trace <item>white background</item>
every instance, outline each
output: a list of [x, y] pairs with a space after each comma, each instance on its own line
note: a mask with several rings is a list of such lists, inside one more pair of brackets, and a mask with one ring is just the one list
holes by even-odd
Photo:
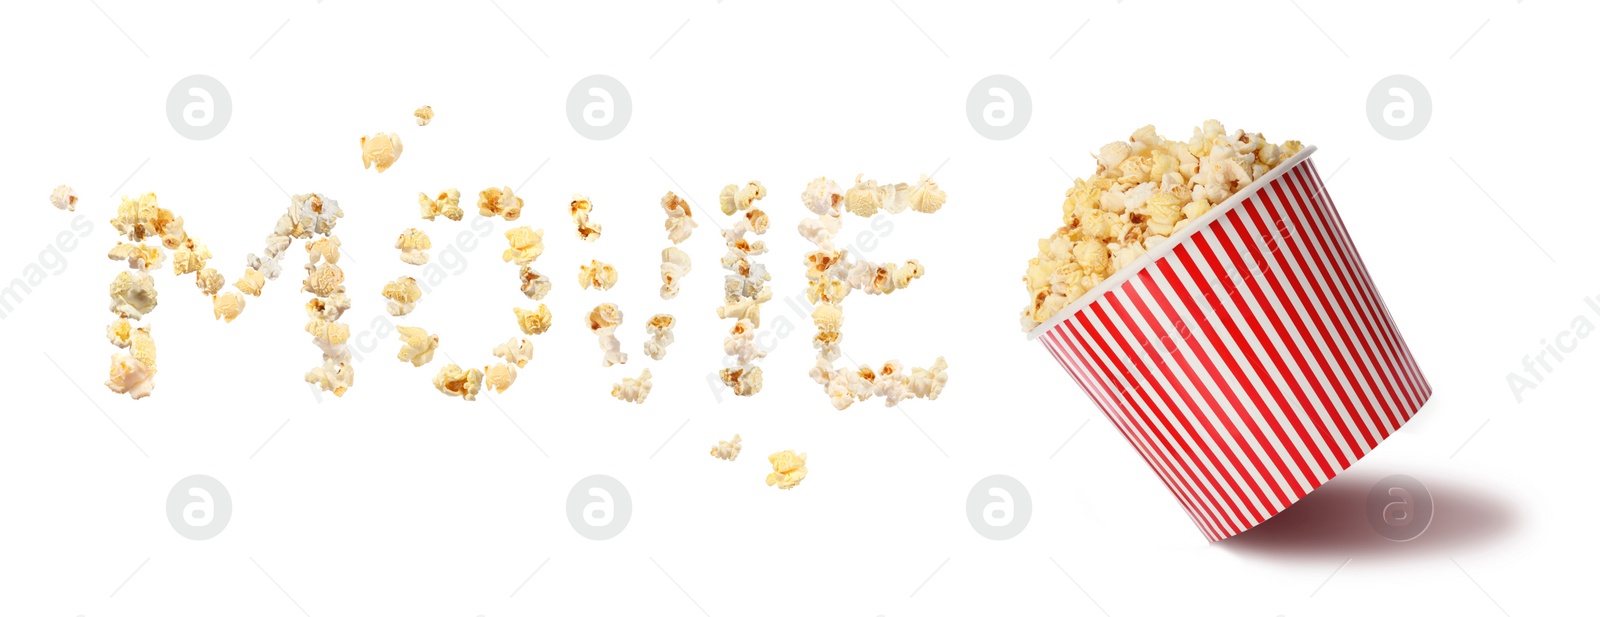
[[[450, 3], [141, 3], [73, 1], [12, 6], [0, 30], [7, 242], [0, 246], [0, 286], [26, 274], [75, 216], [47, 205], [56, 184], [74, 185], [92, 230], [3, 321], [5, 410], [0, 415], [0, 613], [24, 615], [473, 615], [582, 614], [744, 615], [1091, 614], [1127, 615], [1548, 614], [1583, 611], [1596, 570], [1591, 482], [1598, 345], [1585, 339], [1520, 404], [1505, 379], [1581, 317], [1600, 323], [1582, 299], [1598, 294], [1587, 118], [1595, 91], [1594, 7], [1574, 2], [1356, 2], [1124, 3], [726, 2]], [[1417, 418], [1354, 468], [1263, 529], [1208, 545], [1152, 473], [1043, 350], [1018, 332], [1023, 263], [1056, 224], [1069, 178], [1093, 171], [1088, 152], [1149, 122], [1175, 138], [1206, 119], [1320, 146], [1316, 161], [1377, 283], [1437, 393]], [[356, 386], [341, 399], [314, 396], [300, 376], [320, 358], [302, 328], [301, 248], [236, 323], [218, 323], [189, 279], [161, 271], [153, 328], [161, 359], [155, 395], [133, 402], [102, 387], [111, 347], [103, 340], [116, 195], [157, 192], [233, 281], [294, 193], [318, 191], [340, 201], [354, 332], [384, 315], [381, 283], [419, 270], [398, 261], [392, 238], [412, 225], [433, 235], [435, 259], [470, 222], [478, 189], [525, 183], [522, 220], [496, 223], [455, 273], [400, 322], [439, 334], [443, 353], [424, 369], [397, 362], [392, 334], [357, 364]], [[800, 189], [815, 176], [909, 182], [935, 171], [951, 202], [937, 215], [900, 214], [868, 258], [923, 260], [928, 276], [891, 297], [850, 296], [845, 351], [862, 362], [950, 360], [950, 384], [941, 398], [885, 409], [877, 399], [837, 413], [808, 377], [811, 326], [781, 301], [803, 291]], [[725, 183], [764, 181], [775, 292], [765, 327], [799, 326], [765, 358], [766, 388], [754, 399], [716, 398], [705, 377], [722, 362], [716, 195]], [[477, 366], [514, 330], [515, 267], [499, 261], [503, 230], [524, 223], [545, 229], [554, 325], [510, 392], [469, 403], [439, 395], [428, 382], [446, 357]], [[1368, 487], [1387, 474], [1413, 475], [1431, 488], [1439, 512], [1423, 537], [1401, 545], [1378, 538], [1361, 518]], [[596, 542], [577, 535], [563, 514], [568, 489], [592, 473], [617, 477], [633, 496], [633, 519], [617, 538]], [[1390, 142], [1369, 126], [1364, 105], [1371, 86], [1391, 73], [1417, 77], [1433, 96], [1433, 119], [1416, 139]], [[994, 142], [977, 135], [964, 116], [968, 89], [989, 74], [1013, 75], [1032, 93], [1033, 118], [1017, 138]], [[164, 113], [169, 88], [188, 74], [213, 75], [231, 92], [234, 116], [218, 138], [193, 142], [175, 133]], [[608, 142], [580, 138], [564, 117], [568, 89], [591, 73], [617, 77], [634, 100], [632, 123]], [[181, 538], [165, 520], [166, 492], [192, 473], [217, 477], [233, 496], [232, 521], [210, 541]], [[1017, 477], [1034, 500], [1029, 527], [1008, 542], [981, 538], [964, 515], [968, 490], [991, 473]], [[678, 299], [656, 298], [662, 215], [656, 200], [669, 189], [695, 200], [701, 227], [684, 246], [696, 262]], [[602, 300], [622, 306], [628, 365], [603, 369], [581, 314]], [[768, 452], [808, 451], [811, 476], [793, 492], [763, 486]], [[360, 168], [358, 137], [397, 130], [406, 152], [384, 175]], [[678, 315], [677, 342], [660, 363], [639, 354], [644, 319], [658, 311]], [[415, 194], [460, 188], [467, 221], [419, 221]], [[578, 241], [563, 206], [575, 191], [592, 197], [604, 236], [593, 245]], [[621, 268], [620, 285], [603, 294], [575, 286], [576, 265], [598, 257]], [[609, 398], [610, 384], [649, 366], [656, 388], [642, 407]], [[746, 450], [734, 464], [711, 459], [706, 449], [739, 432]], [[410, 112], [425, 103], [438, 113], [432, 126], [415, 127]]]

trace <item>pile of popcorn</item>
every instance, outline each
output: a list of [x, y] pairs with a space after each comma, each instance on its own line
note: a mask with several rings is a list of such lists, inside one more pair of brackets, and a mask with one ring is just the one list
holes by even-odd
[[824, 178], [817, 178], [803, 191], [802, 202], [818, 217], [802, 219], [798, 232], [818, 248], [805, 256], [808, 283], [807, 298], [814, 306], [812, 317], [819, 331], [812, 341], [818, 352], [815, 366], [809, 371], [812, 379], [823, 386], [835, 409], [842, 410], [876, 395], [884, 398], [886, 406], [894, 406], [907, 397], [937, 399], [947, 380], [945, 359], [939, 356], [931, 367], [906, 371], [900, 361], [891, 360], [878, 369], [865, 365], [852, 369], [833, 366], [841, 356], [842, 301], [853, 288], [869, 295], [888, 294], [906, 287], [925, 272], [919, 262], [909, 259], [903, 266], [892, 263], [877, 264], [863, 260], [852, 261], [846, 250], [835, 247], [833, 240], [842, 227], [841, 215], [845, 211], [869, 218], [881, 210], [893, 215], [908, 209], [923, 213], [937, 212], [947, 200], [944, 192], [925, 176], [914, 186], [903, 184], [883, 185], [857, 177], [856, 185], [847, 190]]
[[1186, 142], [1162, 138], [1150, 124], [1135, 131], [1127, 141], [1105, 144], [1096, 155], [1096, 173], [1087, 180], [1077, 179], [1063, 203], [1063, 226], [1038, 243], [1039, 255], [1029, 261], [1024, 279], [1031, 303], [1021, 312], [1021, 329], [1029, 332], [1117, 272], [1300, 151], [1303, 145], [1291, 140], [1280, 145], [1267, 142], [1259, 133], [1227, 132], [1221, 123], [1208, 119]]
[[753, 363], [767, 354], [756, 342], [756, 329], [760, 326], [760, 306], [770, 300], [774, 292], [765, 285], [771, 278], [764, 265], [751, 261], [751, 257], [764, 254], [767, 249], [764, 242], [746, 240], [745, 233], [764, 234], [769, 226], [768, 214], [752, 205], [766, 196], [766, 189], [758, 182], [753, 181], [741, 186], [729, 183], [720, 193], [719, 201], [722, 212], [729, 215], [740, 213], [732, 226], [722, 232], [728, 251], [721, 260], [722, 267], [732, 273], [725, 276], [724, 305], [716, 309], [719, 318], [736, 320], [724, 342], [724, 352], [733, 359], [733, 367], [720, 369], [720, 379], [739, 396], [752, 396], [762, 389], [762, 370]]

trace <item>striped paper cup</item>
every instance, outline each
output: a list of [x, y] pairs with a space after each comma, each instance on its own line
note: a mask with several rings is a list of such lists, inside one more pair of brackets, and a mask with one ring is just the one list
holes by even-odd
[[1308, 147], [1055, 315], [1028, 335], [1039, 340], [1133, 445], [1211, 542], [1231, 537], [1277, 514], [1358, 460], [1415, 414], [1432, 393], [1373, 283], [1309, 157], [1316, 148]]

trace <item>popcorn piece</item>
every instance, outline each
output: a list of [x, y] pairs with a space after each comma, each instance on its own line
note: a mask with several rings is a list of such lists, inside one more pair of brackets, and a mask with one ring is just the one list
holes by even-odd
[[438, 336], [429, 334], [421, 327], [397, 326], [401, 344], [397, 358], [401, 361], [410, 363], [415, 367], [420, 367], [432, 360], [439, 343]]
[[514, 195], [510, 187], [491, 188], [480, 191], [478, 206], [480, 216], [491, 217], [499, 216], [508, 221], [513, 221], [518, 219], [522, 210], [524, 201]]
[[543, 230], [534, 230], [528, 226], [523, 226], [508, 230], [504, 233], [510, 246], [502, 255], [503, 261], [512, 262], [520, 266], [526, 266], [541, 256], [545, 248], [542, 240]]
[[346, 361], [330, 358], [326, 358], [321, 366], [313, 369], [305, 374], [305, 381], [317, 385], [324, 391], [330, 391], [341, 397], [353, 384], [353, 368]]
[[933, 213], [941, 209], [946, 201], [946, 193], [924, 174], [917, 184], [912, 186], [908, 195], [909, 204], [912, 210], [922, 213]]
[[775, 485], [780, 489], [791, 489], [798, 485], [807, 475], [806, 460], [806, 453], [797, 454], [792, 450], [786, 450], [769, 455], [769, 462], [773, 467], [773, 472], [766, 477], [766, 485], [771, 486]]
[[862, 181], [863, 174], [858, 174], [855, 185], [845, 193], [845, 206], [848, 211], [861, 217], [870, 217], [882, 208], [886, 191], [879, 187], [875, 180]]
[[369, 137], [367, 136], [362, 137], [360, 143], [362, 151], [363, 168], [370, 168], [375, 165], [378, 172], [383, 172], [396, 162], [402, 152], [403, 147], [398, 134], [382, 133], [381, 132]]
[[150, 333], [150, 326], [130, 330], [129, 343], [129, 348], [134, 358], [145, 367], [154, 373], [158, 369], [157, 364], [155, 343]]
[[308, 253], [308, 263], [314, 265], [320, 261], [329, 264], [336, 264], [339, 259], [342, 242], [336, 236], [328, 236], [306, 243], [305, 247]]
[[132, 328], [131, 323], [125, 319], [120, 318], [113, 321], [106, 329], [106, 337], [115, 346], [121, 348], [127, 348], [131, 344]]
[[534, 350], [532, 343], [528, 339], [512, 337], [506, 342], [494, 348], [492, 354], [520, 368], [524, 367], [532, 358]]
[[1062, 205], [1063, 225], [1049, 237], [1039, 241], [1039, 255], [1029, 261], [1023, 277], [1030, 301], [1021, 313], [1020, 324], [1026, 332], [1036, 327], [1159, 244], [1286, 160], [1303, 147], [1297, 142], [1267, 143], [1260, 134], [1226, 131], [1221, 123], [1208, 119], [1187, 141], [1167, 140], [1148, 125], [1135, 131], [1127, 141], [1105, 144], [1095, 156], [1097, 169], [1091, 178], [1075, 180]]
[[306, 266], [307, 278], [303, 283], [302, 291], [308, 291], [320, 297], [327, 297], [335, 293], [343, 293], [345, 290], [342, 284], [344, 277], [344, 272], [338, 266], [331, 264], [323, 264], [315, 266], [310, 265]]
[[506, 363], [485, 366], [483, 383], [497, 393], [502, 393], [515, 382], [517, 375], [516, 367]]
[[107, 253], [108, 258], [114, 261], [126, 261], [129, 267], [143, 271], [147, 271], [159, 268], [164, 261], [165, 257], [160, 247], [141, 244], [119, 243]]
[[689, 202], [669, 191], [661, 200], [660, 204], [667, 216], [665, 227], [670, 241], [674, 244], [678, 244], [685, 240], [691, 235], [697, 224], [693, 219]]
[[304, 328], [306, 332], [312, 335], [313, 341], [327, 358], [347, 359], [349, 355], [345, 344], [350, 337], [350, 327], [346, 324], [313, 318], [309, 320]]
[[519, 275], [521, 291], [531, 300], [542, 300], [552, 288], [552, 282], [529, 266], [525, 265], [520, 268]]
[[541, 334], [550, 328], [552, 317], [550, 310], [542, 303], [537, 310], [530, 310], [519, 307], [513, 308], [520, 329], [526, 334], [535, 335]]
[[224, 277], [215, 269], [207, 267], [196, 273], [196, 286], [201, 289], [204, 294], [209, 295], [213, 295], [217, 294], [225, 283]]
[[140, 319], [146, 314], [154, 310], [157, 304], [157, 293], [153, 277], [146, 273], [121, 271], [114, 279], [109, 288], [110, 301], [110, 311], [123, 318]]
[[638, 379], [624, 377], [621, 382], [614, 385], [610, 395], [622, 401], [639, 404], [643, 404], [652, 387], [650, 370], [645, 368]]
[[418, 126], [425, 126], [429, 124], [434, 116], [434, 112], [430, 106], [425, 105], [416, 109], [414, 112]]
[[722, 212], [727, 215], [732, 215], [738, 211], [748, 210], [756, 200], [766, 197], [766, 190], [758, 181], [751, 181], [742, 186], [731, 184], [724, 187], [719, 196], [719, 202]]
[[182, 275], [197, 272], [205, 268], [207, 260], [211, 258], [212, 254], [206, 246], [195, 243], [191, 237], [185, 244], [174, 251], [173, 256], [173, 274]]
[[949, 377], [944, 373], [948, 365], [944, 358], [940, 355], [929, 369], [918, 368], [913, 369], [911, 379], [911, 388], [914, 396], [931, 400], [937, 399]]
[[212, 295], [214, 319], [223, 319], [226, 323], [230, 323], [241, 314], [245, 304], [244, 297], [237, 292], [228, 292]]
[[411, 265], [422, 265], [428, 263], [429, 257], [425, 251], [431, 248], [431, 241], [424, 231], [414, 228], [410, 228], [401, 233], [394, 246], [401, 251], [400, 260]]
[[441, 392], [449, 396], [459, 396], [468, 401], [473, 401], [481, 388], [483, 377], [483, 372], [475, 368], [465, 371], [455, 364], [448, 364], [440, 369], [433, 381], [433, 385]]
[[592, 259], [588, 265], [580, 265], [579, 284], [584, 289], [596, 288], [598, 290], [609, 290], [617, 281], [618, 273], [612, 265]]
[[719, 371], [719, 377], [724, 384], [730, 387], [736, 396], [751, 396], [759, 392], [763, 383], [761, 367], [745, 366], [736, 368], [724, 368]]
[[75, 205], [78, 200], [78, 196], [72, 188], [66, 185], [62, 185], [53, 190], [50, 198], [52, 205], [59, 209], [69, 211], [75, 211]]
[[737, 457], [742, 447], [740, 435], [736, 434], [731, 441], [720, 441], [710, 449], [710, 454], [719, 459], [729, 461], [734, 461]]
[[128, 394], [135, 400], [143, 398], [152, 392], [154, 386], [153, 379], [155, 371], [147, 367], [133, 357], [125, 354], [118, 353], [112, 356], [108, 379], [104, 384], [112, 391], [119, 394]]
[[742, 319], [736, 322], [724, 344], [725, 355], [733, 356], [739, 365], [747, 365], [765, 356], [767, 352], [755, 341], [756, 327], [748, 320]]
[[679, 284], [682, 278], [687, 275], [691, 268], [690, 256], [685, 252], [675, 247], [668, 247], [662, 251], [662, 264], [660, 268], [661, 277], [663, 284], [660, 290], [660, 297], [665, 300], [675, 297], [679, 291]]
[[602, 366], [611, 366], [615, 364], [625, 364], [627, 360], [627, 354], [620, 351], [621, 347], [620, 342], [615, 335], [615, 330], [621, 323], [623, 319], [623, 314], [615, 304], [603, 303], [592, 309], [588, 315], [588, 326], [597, 335], [603, 354]]
[[279, 219], [273, 235], [297, 238], [309, 238], [313, 235], [330, 235], [343, 213], [336, 200], [326, 199], [319, 193], [294, 195], [291, 199], [291, 206], [288, 213]]
[[430, 197], [425, 193], [419, 193], [418, 203], [419, 202], [422, 218], [430, 221], [441, 215], [453, 221], [460, 221], [464, 213], [459, 205], [460, 194], [457, 189], [452, 188], [441, 192], [436, 196]]
[[652, 338], [645, 340], [643, 347], [645, 354], [655, 360], [661, 360], [666, 352], [666, 347], [675, 341], [672, 329], [675, 324], [675, 318], [668, 314], [656, 314], [645, 325], [646, 334]]
[[263, 274], [253, 268], [246, 268], [243, 274], [239, 280], [235, 282], [234, 286], [242, 292], [249, 295], [255, 296], [259, 296], [263, 287], [265, 282], [265, 278]]
[[577, 225], [577, 236], [587, 242], [595, 242], [601, 234], [601, 226], [597, 223], [591, 223], [589, 219], [593, 207], [588, 198], [580, 194], [573, 194], [570, 205], [570, 213], [572, 218]]
[[415, 278], [407, 276], [401, 276], [391, 282], [385, 284], [382, 290], [382, 296], [388, 300], [386, 308], [389, 313], [394, 316], [402, 316], [410, 313], [415, 308], [415, 304], [421, 299], [423, 292]]
[[306, 310], [309, 317], [326, 321], [333, 321], [339, 319], [350, 306], [350, 301], [345, 293], [336, 293], [326, 298], [314, 297], [306, 303]]

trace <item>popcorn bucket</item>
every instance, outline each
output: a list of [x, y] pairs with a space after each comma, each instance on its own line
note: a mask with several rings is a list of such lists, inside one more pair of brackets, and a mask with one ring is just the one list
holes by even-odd
[[1432, 392], [1377, 291], [1309, 157], [1316, 148], [1308, 147], [1122, 270], [1028, 334], [1039, 340], [1133, 445], [1211, 542], [1231, 537], [1281, 512], [1363, 456], [1420, 410]]

